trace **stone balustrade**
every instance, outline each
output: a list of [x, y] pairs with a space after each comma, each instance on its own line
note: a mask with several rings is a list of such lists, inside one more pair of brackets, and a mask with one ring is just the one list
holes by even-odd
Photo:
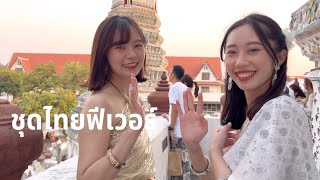
[[301, 51], [303, 55], [308, 56], [311, 60], [315, 60], [320, 58], [320, 22], [320, 0], [309, 0], [308, 2], [303, 5], [291, 15], [292, 17], [290, 24], [290, 30], [295, 33], [295, 35], [296, 43], [301, 47]]
[[[146, 121], [145, 127], [148, 133], [152, 148], [156, 164], [156, 180], [168, 180], [167, 170], [169, 146], [168, 127], [169, 125], [168, 120], [160, 116], [156, 116], [148, 121]], [[76, 180], [78, 157], [76, 153], [75, 156], [38, 174], [31, 177], [26, 180], [29, 180], [64, 180]], [[201, 146], [203, 151], [205, 155], [209, 156], [209, 145], [211, 141], [212, 130], [213, 131], [220, 127], [220, 121], [217, 117], [213, 117], [209, 115], [204, 115], [208, 122], [208, 133], [201, 142]]]
[[297, 10], [293, 13], [290, 25], [290, 29], [294, 34], [296, 39], [295, 43], [299, 45], [301, 49], [303, 55], [307, 56], [310, 61], [314, 61], [316, 67], [309, 72], [304, 75], [310, 79], [313, 85], [315, 96], [313, 100], [313, 107], [311, 117], [311, 130], [312, 132], [314, 145], [313, 150], [318, 169], [320, 169], [320, 130], [319, 132], [320, 127], [319, 123], [320, 119], [320, 60], [320, 0], [309, 0]]
[[303, 5], [291, 15], [292, 20], [291, 18], [290, 27], [291, 31], [303, 31], [304, 28], [317, 21], [320, 20], [320, 11], [319, 0], [310, 0]]
[[[156, 180], [167, 180], [167, 174], [168, 154], [169, 148], [168, 127], [169, 125], [168, 120], [160, 116], [155, 117], [146, 122], [145, 127], [148, 133], [150, 142], [151, 142], [152, 149], [156, 163]], [[73, 152], [74, 156], [67, 160], [44, 171], [27, 179], [30, 180], [57, 180], [55, 179], [64, 180], [75, 180], [76, 176], [78, 157], [78, 152]]]

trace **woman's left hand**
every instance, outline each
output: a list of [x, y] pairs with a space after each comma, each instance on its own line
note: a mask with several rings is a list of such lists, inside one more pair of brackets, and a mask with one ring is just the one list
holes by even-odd
[[226, 144], [227, 144], [228, 135], [230, 130], [231, 130], [231, 122], [227, 123], [229, 124], [223, 126], [222, 128], [215, 131], [213, 133], [212, 141], [210, 147], [210, 155], [211, 157], [218, 156], [223, 156], [223, 149], [224, 149]]
[[141, 103], [138, 98], [138, 85], [136, 77], [133, 75], [135, 74], [131, 74], [131, 83], [129, 91], [129, 98], [130, 100], [129, 107], [131, 114], [139, 114], [141, 116], [142, 120], [142, 125], [141, 130], [143, 129], [145, 120], [143, 107]]
[[228, 149], [232, 149], [231, 148], [236, 142], [240, 136], [240, 131], [238, 130], [232, 130], [228, 132], [227, 135], [227, 139], [226, 139], [223, 151], [223, 155], [224, 154], [230, 150]]

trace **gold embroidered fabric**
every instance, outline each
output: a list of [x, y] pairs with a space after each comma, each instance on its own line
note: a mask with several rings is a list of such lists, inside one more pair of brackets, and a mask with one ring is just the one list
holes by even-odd
[[[145, 129], [143, 129], [134, 146], [123, 167], [119, 172], [115, 180], [144, 180], [152, 178], [155, 176], [155, 164], [150, 144], [147, 132]], [[112, 130], [108, 149], [113, 148], [119, 140], [128, 127], [128, 126], [123, 130]], [[124, 114], [128, 121], [130, 116], [130, 112], [128, 103], [127, 102], [123, 109], [122, 114]]]

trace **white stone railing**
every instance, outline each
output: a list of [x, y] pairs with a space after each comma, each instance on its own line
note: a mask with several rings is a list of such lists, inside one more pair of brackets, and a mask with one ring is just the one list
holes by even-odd
[[[145, 128], [147, 129], [153, 152], [156, 164], [156, 179], [162, 180], [160, 179], [166, 180], [167, 178], [168, 150], [169, 152], [168, 131], [168, 121], [161, 117], [156, 117], [146, 121]], [[78, 159], [78, 155], [71, 158], [42, 172], [27, 179], [30, 180], [75, 180], [76, 178], [77, 165]]]
[[[295, 36], [295, 43], [299, 45], [301, 49], [303, 55], [307, 56], [311, 61], [320, 61], [320, 0], [310, 0], [307, 2], [292, 14], [292, 19], [290, 25], [290, 30], [294, 32]], [[315, 69], [304, 75], [312, 81], [314, 91], [316, 95], [313, 101], [313, 108], [311, 118], [313, 141], [314, 145], [313, 150], [318, 169], [320, 169], [320, 131], [319, 133], [320, 125], [319, 123], [320, 119], [320, 94], [320, 69]]]
[[[168, 180], [167, 172], [168, 156], [169, 148], [168, 127], [169, 123], [165, 118], [157, 116], [158, 117], [153, 118], [146, 122], [145, 128], [147, 129], [153, 152], [156, 164], [156, 180]], [[78, 161], [78, 156], [75, 156], [65, 161], [27, 179], [30, 180], [76, 180], [77, 165]], [[208, 125], [209, 129], [208, 133], [205, 137], [201, 142], [201, 146], [203, 150], [204, 154], [209, 155], [209, 145], [211, 141], [211, 132], [216, 129], [220, 127], [219, 120], [218, 118], [207, 115], [205, 117], [208, 121]]]
[[316, 92], [315, 95], [313, 102], [313, 107], [312, 111], [311, 120], [312, 130], [311, 128], [313, 139], [314, 144], [313, 146], [313, 150], [315, 157], [315, 159], [317, 166], [320, 172], [320, 131], [319, 133], [320, 126], [320, 122], [319, 124], [320, 118], [320, 74], [320, 70], [314, 70], [316, 71], [312, 71], [306, 74], [306, 77], [310, 79], [312, 81], [314, 92]]
[[290, 24], [290, 27], [291, 31], [304, 31], [303, 29], [308, 26], [314, 22], [318, 20], [320, 20], [320, 11], [319, 0], [310, 0], [303, 5], [291, 15], [292, 17]]

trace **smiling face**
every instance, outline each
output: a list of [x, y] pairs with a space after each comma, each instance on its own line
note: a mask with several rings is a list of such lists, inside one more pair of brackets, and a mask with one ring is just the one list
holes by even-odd
[[272, 57], [268, 53], [259, 39], [256, 33], [250, 25], [246, 24], [233, 29], [227, 38], [225, 52], [225, 64], [227, 72], [240, 89], [244, 91], [246, 95], [251, 94], [260, 95], [267, 91], [267, 90], [271, 85], [272, 77], [273, 79], [275, 65], [274, 65]]
[[138, 75], [138, 74], [141, 70], [143, 68], [145, 57], [145, 46], [139, 34], [135, 29], [131, 28], [130, 31], [130, 39], [127, 43], [122, 40], [121, 39], [119, 31], [115, 34], [112, 47], [109, 50], [107, 54], [107, 58], [108, 58], [112, 73], [113, 78], [114, 77], [116, 76], [120, 77], [129, 78], [131, 74]]

